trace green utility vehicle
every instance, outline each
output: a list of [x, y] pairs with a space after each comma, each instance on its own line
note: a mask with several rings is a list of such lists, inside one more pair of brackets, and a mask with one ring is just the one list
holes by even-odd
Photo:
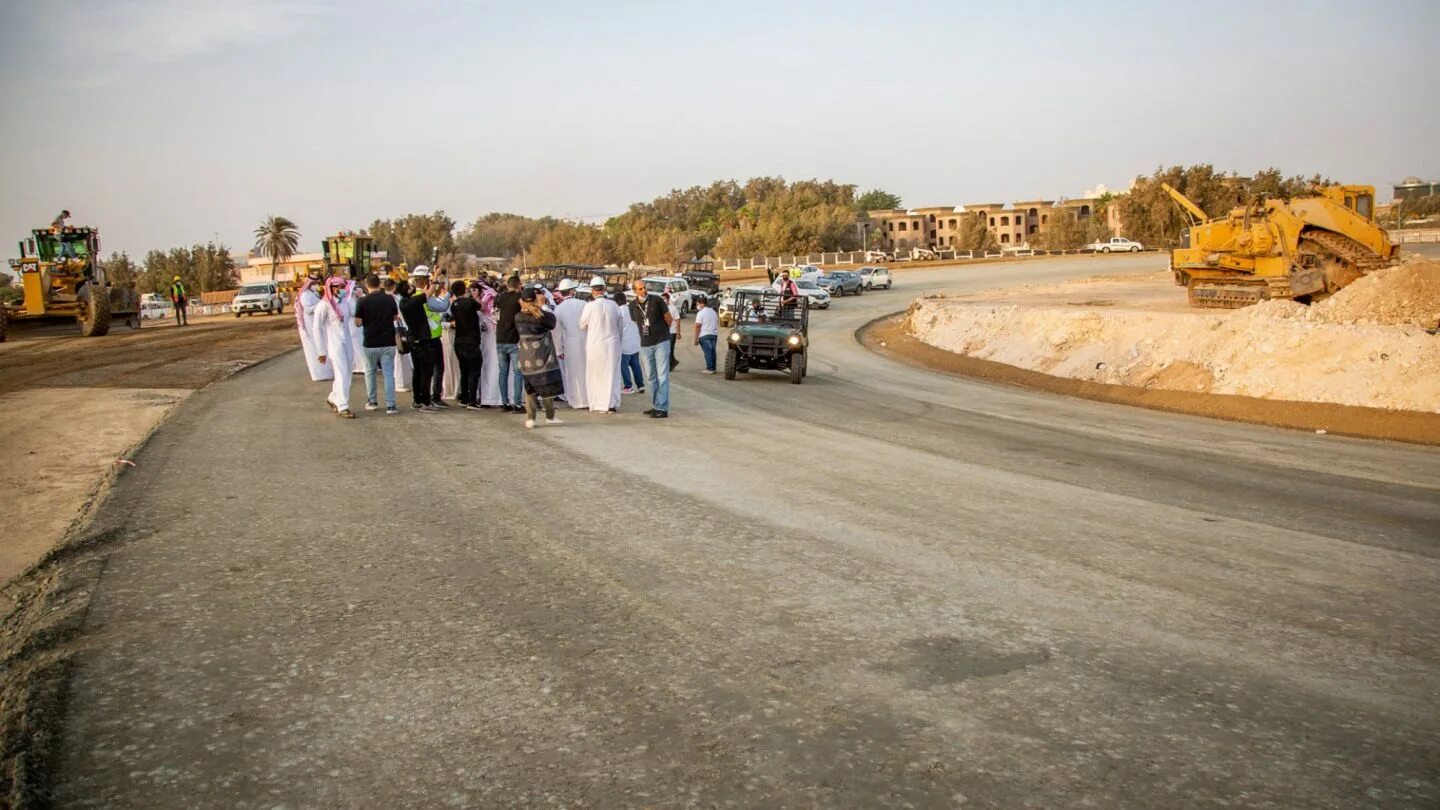
[[805, 296], [789, 297], [767, 290], [740, 290], [735, 292], [732, 310], [733, 325], [727, 341], [724, 374], [726, 380], [734, 380], [737, 375], [757, 368], [788, 372], [792, 384], [800, 384], [807, 373], [808, 335], [808, 300]]

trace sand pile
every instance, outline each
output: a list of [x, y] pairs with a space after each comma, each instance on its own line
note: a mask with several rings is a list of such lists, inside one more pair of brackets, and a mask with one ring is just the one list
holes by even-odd
[[911, 306], [908, 328], [915, 337], [938, 348], [1062, 377], [1138, 387], [1245, 395], [1273, 399], [1440, 412], [1440, 339], [1426, 331], [1440, 313], [1440, 265], [1413, 263], [1374, 273], [1314, 308], [1282, 300], [1235, 311], [1153, 312], [1103, 308], [923, 299]]

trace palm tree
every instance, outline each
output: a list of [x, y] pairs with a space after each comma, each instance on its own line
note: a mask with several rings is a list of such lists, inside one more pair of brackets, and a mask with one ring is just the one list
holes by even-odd
[[271, 258], [271, 282], [275, 280], [278, 264], [287, 260], [297, 251], [300, 234], [295, 223], [286, 218], [271, 215], [255, 230], [256, 242], [254, 248], [257, 253]]

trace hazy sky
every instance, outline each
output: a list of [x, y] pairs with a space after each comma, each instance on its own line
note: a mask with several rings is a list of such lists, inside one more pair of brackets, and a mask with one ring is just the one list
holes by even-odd
[[1116, 188], [1162, 164], [1206, 162], [1245, 174], [1267, 165], [1385, 187], [1409, 174], [1440, 180], [1440, 1], [1412, 2], [957, 2], [483, 2], [0, 0], [0, 85], [7, 117], [0, 168], [0, 243], [10, 245], [67, 206], [77, 222], [101, 227], [105, 248], [142, 252], [219, 237], [242, 251], [266, 214], [285, 214], [301, 225], [305, 250], [316, 250], [323, 234], [410, 212], [444, 209], [462, 223], [491, 210], [597, 219], [679, 187], [758, 175], [826, 178], [895, 191], [911, 206], [1077, 195], [1099, 182]]

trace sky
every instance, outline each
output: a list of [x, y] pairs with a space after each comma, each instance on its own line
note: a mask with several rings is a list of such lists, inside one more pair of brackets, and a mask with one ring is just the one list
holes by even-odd
[[100, 227], [104, 251], [144, 252], [217, 239], [243, 252], [266, 215], [284, 215], [299, 223], [304, 250], [317, 250], [325, 234], [408, 213], [444, 210], [462, 224], [492, 210], [597, 221], [677, 188], [762, 175], [835, 180], [898, 193], [909, 207], [1076, 196], [1100, 182], [1116, 189], [1162, 165], [1203, 163], [1244, 174], [1266, 167], [1378, 186], [1381, 199], [1406, 175], [1440, 180], [1440, 2], [1066, 2], [907, 3], [813, 2], [455, 2], [363, 0], [4, 0], [0, 5], [0, 88], [8, 121], [0, 150], [0, 243], [11, 245], [67, 207], [73, 223]]

